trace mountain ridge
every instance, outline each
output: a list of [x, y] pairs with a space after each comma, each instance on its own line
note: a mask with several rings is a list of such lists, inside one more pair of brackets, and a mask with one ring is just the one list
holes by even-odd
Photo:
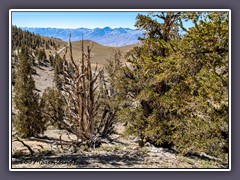
[[127, 45], [139, 43], [138, 37], [142, 37], [143, 36], [143, 32], [141, 30], [137, 30], [128, 28], [121, 28], [123, 27], [115, 28], [111, 28], [107, 26], [108, 27], [101, 28], [97, 28], [91, 29], [82, 27], [73, 29], [71, 28], [54, 28], [50, 27], [46, 28], [34, 27], [19, 27], [23, 30], [24, 30], [43, 36], [51, 37], [60, 39], [64, 41], [68, 41], [70, 33], [71, 35], [71, 41], [78, 41], [82, 39], [86, 39], [91, 40], [103, 45], [108, 46], [112, 46], [116, 47], [125, 46]]

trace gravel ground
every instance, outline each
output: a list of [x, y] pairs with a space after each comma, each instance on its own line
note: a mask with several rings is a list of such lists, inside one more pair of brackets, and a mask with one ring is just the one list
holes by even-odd
[[49, 64], [45, 63], [47, 64], [44, 66], [39, 67], [41, 68], [34, 68], [36, 69], [36, 73], [33, 77], [35, 81], [35, 85], [37, 90], [41, 95], [45, 89], [49, 87], [54, 87], [54, 83], [53, 81], [54, 77], [54, 73], [53, 66], [52, 68]]
[[[96, 168], [101, 168], [105, 169], [114, 168], [153, 168], [224, 168], [222, 165], [216, 162], [195, 158], [190, 158], [175, 154], [167, 149], [154, 147], [150, 145], [147, 145], [141, 148], [138, 145], [136, 141], [135, 143], [134, 137], [120, 137], [118, 134], [113, 137], [118, 139], [112, 143], [105, 143], [98, 148], [94, 149], [82, 148], [76, 153], [71, 153], [71, 149], [55, 147], [55, 149], [47, 143], [26, 140], [25, 143], [32, 147], [35, 152], [54, 152], [49, 154], [34, 156], [13, 156], [12, 161], [12, 168], [24, 168], [28, 169], [33, 168], [46, 168], [50, 169], [55, 168], [71, 168], [75, 169]], [[12, 154], [16, 155], [17, 153], [22, 152], [22, 154], [28, 154], [28, 149], [18, 142], [13, 142], [13, 149]], [[58, 137], [63, 131], [51, 129], [44, 133], [50, 137]], [[118, 124], [118, 130], [122, 131], [123, 127], [121, 124]], [[67, 140], [68, 138], [66, 134], [63, 139]]]

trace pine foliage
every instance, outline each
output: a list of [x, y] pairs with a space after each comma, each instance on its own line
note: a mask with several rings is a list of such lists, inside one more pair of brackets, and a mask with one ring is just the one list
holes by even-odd
[[14, 119], [14, 125], [20, 137], [28, 137], [35, 136], [39, 134], [44, 132], [45, 128], [45, 121], [42, 119], [40, 106], [39, 103], [39, 96], [38, 94], [34, 92], [35, 88], [35, 83], [32, 77], [32, 72], [31, 63], [29, 59], [29, 51], [28, 49], [25, 45], [21, 50], [21, 51], [17, 65], [15, 75], [16, 76], [14, 90], [14, 100], [15, 106], [18, 112], [17, 113]]
[[51, 88], [47, 88], [43, 93], [41, 99], [41, 104], [43, 115], [43, 117], [44, 121], [48, 123], [47, 126], [52, 125], [59, 128], [60, 129], [64, 128], [63, 127], [61, 124], [62, 121], [63, 123], [64, 118], [64, 114], [66, 107], [65, 101], [62, 93], [59, 89]]
[[[157, 146], [165, 146], [183, 154], [204, 152], [205, 153], [223, 158], [228, 151], [228, 17], [227, 13], [198, 13], [165, 12], [161, 13], [153, 13], [147, 16], [143, 15], [138, 15], [136, 25], [137, 28], [144, 30], [146, 36], [140, 39], [142, 42], [142, 46], [136, 47], [127, 54], [127, 59], [130, 65], [122, 68], [123, 77], [119, 81], [119, 87], [132, 102], [131, 107], [127, 109], [130, 124], [129, 131], [141, 137]], [[194, 25], [191, 29], [184, 28], [182, 24], [182, 20], [192, 21]], [[180, 27], [184, 33], [185, 34], [179, 34]]]

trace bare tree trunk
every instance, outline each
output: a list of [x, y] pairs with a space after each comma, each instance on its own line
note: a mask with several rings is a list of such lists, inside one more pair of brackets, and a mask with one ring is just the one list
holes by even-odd
[[91, 67], [90, 56], [91, 49], [88, 45], [87, 50], [87, 68], [89, 83], [89, 115], [90, 127], [91, 137], [94, 133], [94, 127], [95, 129], [94, 124], [95, 124], [94, 119], [94, 109], [95, 105], [94, 100], [94, 82], [93, 80]]
[[[47, 112], [44, 113], [58, 123], [62, 125], [63, 128], [67, 130], [67, 131], [76, 135], [79, 143], [79, 145], [86, 143], [91, 147], [96, 147], [100, 145], [102, 137], [106, 138], [109, 132], [113, 132], [113, 120], [115, 116], [118, 107], [112, 107], [108, 104], [103, 103], [100, 99], [103, 98], [110, 99], [108, 88], [105, 82], [103, 70], [98, 70], [97, 65], [94, 71], [92, 70], [91, 61], [91, 55], [92, 45], [88, 46], [85, 54], [84, 49], [84, 42], [82, 39], [81, 46], [81, 59], [77, 62], [73, 59], [72, 46], [69, 38], [69, 43], [67, 47], [63, 56], [63, 73], [62, 75], [64, 80], [62, 90], [63, 96], [66, 103], [66, 107], [64, 116], [64, 120], [60, 121], [55, 117], [50, 117], [51, 115]], [[66, 60], [66, 55], [69, 48], [70, 61]], [[55, 112], [54, 104], [51, 104], [52, 107]], [[98, 116], [102, 113], [102, 117]], [[97, 116], [99, 119], [95, 120]]]
[[97, 106], [95, 102], [95, 97], [96, 91], [95, 84], [99, 75], [100, 71], [96, 73], [97, 69], [95, 69], [95, 73], [93, 75], [91, 66], [90, 55], [92, 47], [88, 46], [87, 49], [87, 54], [84, 53], [84, 43], [82, 39], [81, 55], [81, 59], [79, 60], [79, 64], [76, 63], [72, 56], [72, 45], [69, 39], [70, 58], [71, 62], [67, 62], [65, 57], [67, 50], [64, 55], [64, 77], [65, 81], [64, 86], [64, 92], [66, 96], [66, 101], [68, 105], [70, 111], [65, 119], [71, 120], [69, 119], [74, 119], [73, 124], [78, 133], [78, 138], [82, 140], [82, 141], [89, 140], [94, 136], [95, 123], [94, 118], [96, 116]]

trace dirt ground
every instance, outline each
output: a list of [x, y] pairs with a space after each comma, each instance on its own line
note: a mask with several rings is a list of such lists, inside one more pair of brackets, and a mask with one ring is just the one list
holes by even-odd
[[[46, 169], [62, 168], [66, 169], [71, 168], [76, 169], [95, 168], [135, 168], [172, 168], [227, 168], [222, 165], [214, 161], [205, 160], [194, 157], [186, 157], [179, 155], [177, 155], [167, 149], [154, 147], [148, 144], [141, 148], [138, 145], [134, 137], [122, 137], [118, 134], [114, 134], [115, 141], [111, 143], [104, 143], [99, 148], [91, 149], [84, 147], [74, 153], [66, 147], [60, 147], [41, 142], [27, 140], [23, 141], [39, 154], [35, 156], [30, 156], [28, 150], [19, 142], [12, 142], [12, 169], [24, 168], [28, 169], [35, 168], [48, 168]], [[47, 136], [53, 138], [59, 137], [64, 131], [51, 129], [44, 134]], [[125, 128], [119, 123], [117, 127], [119, 134]], [[67, 134], [65, 134], [61, 137], [66, 141], [70, 139]], [[70, 138], [74, 138], [72, 135]]]
[[54, 80], [53, 82], [54, 76], [54, 71], [53, 67], [51, 67], [49, 63], [46, 63], [45, 66], [41, 66], [40, 68], [35, 68], [36, 70], [36, 74], [34, 75], [33, 76], [35, 83], [36, 88], [39, 93], [42, 94], [45, 89], [49, 87], [51, 88], [54, 87]]

